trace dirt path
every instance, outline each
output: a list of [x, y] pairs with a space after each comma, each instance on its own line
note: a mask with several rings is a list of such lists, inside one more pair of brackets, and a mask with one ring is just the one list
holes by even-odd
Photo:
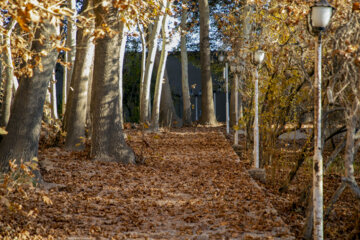
[[27, 226], [32, 226], [32, 230], [39, 234], [71, 239], [185, 239], [293, 239], [288, 228], [280, 218], [256, 183], [250, 178], [235, 153], [222, 134], [217, 132], [196, 133], [192, 132], [173, 132], [143, 135], [137, 131], [127, 132], [129, 142], [137, 154], [144, 157], [146, 163], [136, 166], [125, 166], [114, 163], [105, 163], [86, 160], [85, 154], [71, 154], [56, 148], [42, 152], [40, 161], [44, 166], [44, 177], [46, 181], [64, 185], [49, 191], [49, 195], [53, 202], [52, 207], [42, 204], [38, 207], [40, 214]]

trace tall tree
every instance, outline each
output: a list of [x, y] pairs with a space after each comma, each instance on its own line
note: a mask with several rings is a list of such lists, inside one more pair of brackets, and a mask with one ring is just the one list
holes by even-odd
[[[36, 56], [41, 56], [41, 66], [34, 58], [32, 65], [36, 66], [33, 70], [32, 76], [23, 76], [15, 96], [12, 108], [12, 112], [6, 129], [8, 133], [0, 143], [0, 167], [1, 171], [9, 171], [9, 161], [14, 159], [18, 163], [21, 161], [30, 161], [37, 156], [42, 117], [47, 88], [49, 84], [50, 78], [56, 62], [58, 54], [54, 48], [52, 39], [57, 39], [58, 35], [57, 30], [56, 21], [49, 21], [45, 19], [38, 25], [32, 45], [32, 50]], [[39, 171], [35, 171], [37, 179], [40, 180], [41, 176]]]
[[75, 60], [76, 50], [76, 11], [77, 13], [76, 4], [76, 0], [68, 0], [68, 7], [72, 10], [73, 14], [71, 17], [68, 17], [67, 22], [67, 26], [66, 45], [70, 50], [65, 52], [65, 62], [70, 63], [70, 68], [64, 67], [63, 80], [63, 87], [62, 108], [62, 112], [64, 115], [66, 107], [66, 102], [68, 101], [68, 97], [71, 83], [71, 79], [73, 70], [73, 65]]
[[187, 9], [184, 8], [182, 13], [181, 20], [181, 50], [182, 82], [182, 88], [183, 110], [183, 124], [186, 125], [191, 125], [191, 106], [189, 89], [188, 76], [188, 66], [187, 45], [186, 47], [187, 41], [186, 42], [187, 33], [187, 29], [186, 24], [188, 13], [187, 14]]
[[167, 0], [163, 0], [161, 6], [160, 10], [161, 14], [157, 16], [157, 17], [151, 29], [152, 29], [150, 37], [148, 47], [149, 45], [149, 50], [146, 62], [146, 66], [144, 76], [143, 82], [143, 86], [140, 90], [140, 122], [146, 122], [150, 120], [149, 110], [150, 104], [150, 90], [152, 74], [154, 66], [155, 57], [156, 57], [158, 38], [160, 33], [163, 16], [163, 12], [165, 11], [166, 1]]
[[[168, 54], [168, 48], [167, 50], [169, 38], [168, 37], [168, 15], [166, 12], [164, 18], [163, 16], [162, 27], [162, 50], [159, 63], [156, 80], [155, 87], [154, 99], [152, 115], [151, 126], [154, 130], [158, 130], [159, 126], [160, 105], [162, 88], [164, 80], [163, 81], [167, 58]], [[166, 9], [169, 9], [172, 0], [167, 0], [166, 7]]]
[[[119, 58], [121, 34], [120, 33], [120, 22], [117, 14], [118, 10], [111, 6], [101, 5], [102, 0], [94, 0], [95, 26], [97, 30], [103, 29], [104, 34], [96, 41], [93, 80], [92, 85], [91, 108], [92, 130], [91, 157], [96, 160], [109, 161], [116, 161], [126, 163], [135, 163], [135, 156], [133, 152], [126, 144], [122, 128], [120, 106], [119, 79]], [[111, 30], [107, 29], [111, 26]]]
[[204, 124], [209, 125], [213, 125], [217, 123], [214, 107], [213, 96], [213, 88], [211, 75], [210, 60], [210, 43], [209, 38], [210, 20], [210, 16], [208, 0], [199, 0], [200, 20], [200, 50], [201, 72], [202, 96], [201, 111], [202, 109], [201, 122]]
[[[94, 21], [89, 21], [89, 25], [83, 28], [78, 28], [77, 33], [77, 49], [72, 78], [71, 86], [72, 90], [69, 95], [68, 102], [66, 109], [67, 114], [65, 128], [67, 135], [66, 134], [65, 148], [73, 150], [79, 150], [84, 148], [84, 143], [82, 140], [85, 136], [86, 117], [87, 109], [87, 99], [88, 87], [94, 55], [94, 47], [92, 34], [94, 29]], [[87, 0], [83, 9], [85, 9], [84, 16], [88, 17], [92, 7], [92, 0]]]

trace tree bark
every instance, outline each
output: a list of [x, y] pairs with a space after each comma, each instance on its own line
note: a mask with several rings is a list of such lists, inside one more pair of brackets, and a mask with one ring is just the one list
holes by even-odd
[[125, 163], [135, 163], [135, 156], [133, 152], [126, 144], [124, 137], [120, 115], [119, 71], [120, 36], [120, 22], [117, 16], [117, 9], [111, 8], [106, 12], [101, 5], [102, 0], [95, 0], [93, 5], [98, 7], [94, 8], [96, 20], [96, 27], [99, 28], [105, 24], [112, 27], [115, 32], [112, 38], [107, 35], [102, 38], [97, 40], [95, 48], [94, 73], [92, 88], [91, 107], [92, 131], [91, 156], [94, 160], [111, 161], [115, 161]]
[[[163, 17], [162, 28], [162, 50], [160, 58], [156, 80], [155, 87], [154, 99], [152, 115], [151, 126], [153, 130], [158, 131], [159, 127], [159, 123], [160, 107], [162, 88], [164, 80], [163, 81], [167, 58], [168, 54], [167, 46], [168, 38], [168, 16], [167, 14]], [[168, 0], [166, 6], [167, 9], [170, 8], [170, 0]]]
[[[150, 110], [149, 112], [150, 104], [150, 91], [151, 81], [157, 49], [157, 43], [160, 32], [163, 15], [159, 15], [156, 20], [152, 29], [152, 30], [149, 42], [149, 52], [147, 57], [145, 73], [144, 74], [143, 87], [140, 91], [140, 97], [141, 95], [140, 104], [140, 122], [144, 123], [150, 120]], [[165, 0], [161, 5], [161, 12], [164, 12], [165, 8]]]
[[213, 88], [211, 75], [210, 58], [210, 43], [209, 38], [210, 20], [209, 22], [210, 16], [208, 0], [199, 0], [200, 20], [200, 53], [201, 69], [202, 99], [201, 108], [202, 112], [201, 119], [201, 123], [207, 125], [215, 125], [217, 122], [215, 114], [213, 98]]
[[169, 82], [167, 71], [165, 70], [164, 82], [161, 96], [160, 115], [160, 123], [162, 126], [169, 127], [173, 127], [173, 126], [177, 127], [181, 127], [182, 125], [182, 119], [177, 116], [175, 108], [173, 102], [170, 85]]
[[[65, 148], [71, 150], [81, 150], [85, 147], [84, 143], [86, 123], [87, 103], [88, 99], [87, 96], [92, 63], [94, 58], [94, 47], [92, 33], [94, 29], [94, 24], [92, 21], [91, 25], [84, 28], [79, 28], [77, 31], [77, 48], [73, 71], [71, 86], [71, 91], [68, 98], [68, 103], [66, 106], [66, 119], [65, 129], [67, 133], [65, 141]], [[92, 6], [91, 0], [88, 0], [85, 13], [86, 17]]]
[[50, 90], [51, 102], [50, 100], [51, 108], [51, 114], [53, 119], [56, 120], [58, 119], [57, 103], [56, 88], [56, 82], [55, 73], [55, 69], [53, 69], [53, 71], [50, 82]]
[[[52, 46], [52, 42], [48, 39], [56, 39], [57, 29], [55, 25], [45, 22], [41, 23], [36, 31], [34, 40], [32, 44], [32, 49], [35, 53], [39, 54], [44, 51], [48, 54], [42, 57], [43, 71], [40, 71], [39, 67], [34, 68], [32, 77], [26, 77], [21, 81], [13, 102], [12, 111], [7, 128], [8, 133], [0, 143], [0, 167], [1, 171], [9, 171], [9, 160], [16, 160], [18, 164], [21, 161], [30, 161], [37, 156], [42, 117], [47, 88], [49, 84], [51, 74], [55, 66], [58, 54], [56, 50]], [[39, 171], [34, 171], [37, 181], [41, 181], [41, 176]], [[40, 35], [44, 36], [44, 40], [43, 45], [35, 39], [39, 39]]]
[[120, 118], [121, 124], [123, 127], [124, 121], [123, 100], [123, 73], [124, 61], [126, 49], [127, 35], [126, 37], [127, 28], [124, 22], [121, 22], [120, 25], [120, 39], [121, 37], [120, 44], [119, 63], [119, 84], [120, 104]]
[[187, 37], [186, 30], [187, 32], [186, 23], [188, 14], [186, 9], [183, 9], [183, 12], [181, 18], [181, 26], [180, 24], [181, 30], [181, 55], [182, 77], [182, 88], [183, 110], [183, 124], [188, 126], [191, 125], [192, 120], [191, 117], [191, 106], [189, 90], [188, 73], [188, 63], [187, 48], [186, 43], [187, 45], [186, 35]]
[[4, 95], [1, 112], [0, 126], [7, 126], [9, 120], [11, 107], [11, 103], [13, 95], [14, 72], [14, 68], [12, 60], [11, 48], [11, 44], [10, 39], [12, 31], [16, 25], [16, 21], [13, 19], [8, 23], [7, 30], [8, 30], [6, 35], [5, 36], [5, 44], [6, 48], [5, 52], [3, 56], [3, 61], [5, 64], [5, 78]]

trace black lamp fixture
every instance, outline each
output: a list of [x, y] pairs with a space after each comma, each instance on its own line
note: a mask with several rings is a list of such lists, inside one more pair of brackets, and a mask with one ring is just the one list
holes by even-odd
[[315, 33], [319, 33], [326, 30], [335, 11], [335, 8], [329, 4], [327, 0], [321, 0], [317, 2], [312, 6], [311, 7], [311, 11], [309, 15], [310, 24], [313, 32]]

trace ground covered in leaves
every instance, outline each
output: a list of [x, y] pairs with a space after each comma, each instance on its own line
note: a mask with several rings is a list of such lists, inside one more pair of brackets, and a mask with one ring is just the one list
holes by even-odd
[[[248, 174], [245, 167], [221, 132], [207, 129], [201, 131], [192, 128], [173, 132], [146, 133], [136, 130], [127, 130], [127, 140], [136, 153], [144, 162], [139, 165], [123, 165], [116, 163], [89, 161], [88, 151], [77, 153], [67, 152], [60, 148], [50, 148], [40, 151], [40, 161], [45, 182], [52, 183], [45, 194], [51, 199], [52, 205], [47, 204], [32, 197], [30, 193], [22, 208], [32, 210], [29, 217], [17, 214], [0, 215], [0, 236], [21, 234], [31, 236], [66, 239], [218, 239], [295, 239], [278, 213], [272, 206], [270, 199], [265, 192]], [[16, 201], [16, 195], [11, 199]]]

